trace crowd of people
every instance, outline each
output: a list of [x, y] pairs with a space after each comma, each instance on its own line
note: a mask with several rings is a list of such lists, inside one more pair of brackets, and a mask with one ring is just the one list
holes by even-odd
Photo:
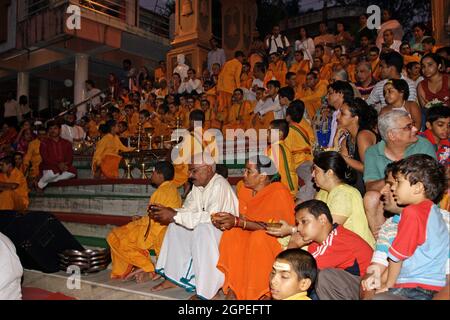
[[[367, 27], [367, 15], [360, 15], [360, 29], [355, 35], [347, 31], [344, 23], [337, 23], [337, 34], [329, 33], [326, 22], [320, 25], [320, 35], [312, 39], [305, 28], [300, 29], [299, 37], [292, 45], [277, 25], [265, 39], [254, 41], [248, 54], [237, 50], [229, 61], [215, 39], [211, 39], [211, 50], [201, 74], [188, 65], [183, 54], [178, 55], [175, 70], [168, 70], [164, 60], [152, 74], [146, 67], [135, 68], [130, 60], [123, 60], [123, 73], [108, 75], [108, 90], [102, 93], [91, 80], [85, 83], [91, 102], [65, 114], [64, 121], [32, 121], [33, 113], [22, 96], [18, 104], [11, 95], [5, 105], [5, 116], [0, 139], [0, 210], [25, 210], [28, 205], [28, 188], [42, 190], [49, 183], [76, 177], [76, 170], [73, 166], [73, 145], [87, 141], [95, 144], [92, 162], [92, 178], [117, 178], [121, 152], [134, 151], [129, 140], [148, 129], [155, 136], [169, 136], [176, 128], [188, 129], [179, 145], [197, 146], [207, 152], [199, 163], [164, 161], [157, 163], [150, 180], [157, 188], [150, 198], [148, 216], [113, 230], [107, 239], [112, 251], [112, 278], [142, 281], [164, 279], [151, 290], [157, 291], [178, 286], [195, 293], [194, 298], [213, 299], [224, 294], [227, 299], [449, 299], [449, 212], [448, 187], [450, 152], [449, 130], [450, 118], [449, 47], [438, 48], [423, 24], [415, 24], [413, 39], [403, 39], [403, 27], [384, 10], [382, 28], [373, 31]], [[269, 130], [278, 137], [261, 153], [246, 160], [243, 179], [233, 188], [227, 180], [226, 168], [213, 161], [215, 140], [196, 136], [195, 122], [201, 122], [203, 130], [214, 129], [227, 137], [226, 130]], [[150, 259], [150, 250], [156, 254], [156, 263]], [[184, 187], [183, 200], [178, 193]]]

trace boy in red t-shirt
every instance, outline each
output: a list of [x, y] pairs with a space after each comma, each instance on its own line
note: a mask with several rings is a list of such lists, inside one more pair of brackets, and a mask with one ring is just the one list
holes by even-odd
[[366, 241], [352, 231], [346, 229], [341, 225], [333, 224], [332, 216], [328, 207], [323, 201], [317, 200], [310, 200], [299, 204], [296, 208], [296, 219], [298, 226], [298, 232], [293, 235], [289, 244], [288, 248], [303, 247], [308, 245], [308, 250], [316, 260], [319, 271], [320, 270], [315, 290], [318, 296], [322, 300], [359, 300], [359, 287], [360, 277], [364, 275], [365, 271], [370, 264], [373, 251]]

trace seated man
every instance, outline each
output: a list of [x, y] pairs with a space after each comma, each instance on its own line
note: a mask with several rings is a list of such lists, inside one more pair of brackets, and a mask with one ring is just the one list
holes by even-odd
[[40, 152], [42, 159], [40, 166], [40, 170], [42, 175], [38, 183], [38, 188], [42, 189], [46, 187], [48, 183], [52, 183], [58, 181], [70, 179], [76, 176], [76, 168], [72, 165], [73, 155], [72, 144], [68, 141], [60, 137], [61, 126], [53, 121], [51, 121], [47, 124], [48, 138], [41, 141], [40, 148]]
[[22, 172], [14, 166], [14, 161], [12, 157], [7, 157], [0, 159], [0, 210], [11, 210], [22, 211], [28, 208], [29, 203], [27, 182]]
[[154, 266], [149, 257], [149, 250], [154, 250], [158, 257], [167, 227], [156, 222], [151, 217], [152, 213], [151, 206], [156, 204], [175, 209], [181, 207], [182, 201], [176, 187], [171, 181], [174, 176], [174, 166], [168, 161], [157, 162], [151, 177], [151, 183], [157, 187], [150, 198], [149, 205], [149, 216], [145, 216], [124, 226], [115, 228], [108, 236], [107, 240], [111, 249], [112, 263], [112, 267], [111, 278], [130, 279], [135, 278], [138, 283], [144, 281], [149, 277], [153, 279], [156, 275]]
[[385, 219], [383, 215], [383, 207], [380, 201], [380, 191], [384, 185], [384, 172], [386, 167], [390, 162], [400, 160], [408, 156], [419, 153], [427, 154], [436, 159], [435, 151], [431, 143], [424, 138], [417, 136], [418, 131], [407, 111], [396, 109], [381, 115], [378, 120], [379, 133], [382, 139], [379, 143], [368, 148], [365, 153], [364, 172], [364, 180], [366, 189], [366, 193], [364, 197], [364, 205], [370, 228], [376, 239], [380, 226], [384, 223]]
[[219, 212], [228, 212], [236, 216], [238, 215], [238, 200], [232, 188], [226, 179], [215, 173], [215, 164], [210, 156], [205, 153], [204, 160], [189, 164], [189, 177], [193, 184], [192, 190], [188, 195], [182, 207], [177, 210], [156, 204], [153, 213], [153, 219], [163, 225], [169, 225], [161, 249], [155, 271], [167, 279], [152, 290], [154, 291], [175, 287], [175, 283], [189, 291], [195, 291], [197, 296], [208, 299], [213, 298], [224, 283], [224, 274], [216, 268], [219, 257], [219, 245], [222, 235], [222, 231], [213, 226], [211, 220], [211, 214]]
[[359, 291], [360, 277], [364, 275], [370, 262], [373, 251], [368, 243], [355, 233], [346, 229], [341, 225], [333, 224], [333, 218], [327, 205], [323, 202], [319, 200], [310, 200], [299, 204], [296, 208], [296, 220], [298, 223], [298, 232], [293, 234], [288, 247], [293, 248], [297, 247], [301, 248], [308, 245], [308, 251], [315, 257], [318, 269], [320, 270], [315, 288], [316, 293], [321, 300], [355, 300], [359, 299]]

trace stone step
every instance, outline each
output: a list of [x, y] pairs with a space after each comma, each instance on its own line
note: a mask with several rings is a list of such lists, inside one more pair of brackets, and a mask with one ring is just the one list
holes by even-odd
[[110, 196], [79, 195], [77, 194], [45, 194], [43, 195], [30, 197], [30, 201], [29, 210], [34, 211], [61, 212], [74, 212], [90, 214], [98, 214], [111, 215], [126, 216], [141, 215], [145, 214], [150, 195], [130, 195], [126, 196], [122, 195], [118, 197]]
[[107, 269], [99, 272], [80, 276], [80, 288], [70, 289], [70, 284], [75, 283], [67, 278], [72, 275], [62, 271], [56, 273], [48, 274], [34, 270], [24, 270], [24, 278], [23, 287], [35, 287], [54, 292], [60, 292], [68, 296], [74, 297], [80, 300], [187, 300], [193, 293], [186, 292], [183, 288], [173, 288], [158, 292], [150, 292], [151, 288], [161, 282], [161, 280], [155, 281], [149, 281], [144, 283], [138, 284], [134, 281], [128, 281], [114, 280], [110, 279], [110, 270]]

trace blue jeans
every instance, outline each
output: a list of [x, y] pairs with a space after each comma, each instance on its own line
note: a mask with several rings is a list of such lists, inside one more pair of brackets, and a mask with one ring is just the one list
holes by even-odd
[[425, 289], [418, 287], [414, 288], [390, 288], [388, 292], [390, 294], [398, 295], [412, 300], [432, 300], [433, 297], [435, 293], [435, 291], [433, 291]]

